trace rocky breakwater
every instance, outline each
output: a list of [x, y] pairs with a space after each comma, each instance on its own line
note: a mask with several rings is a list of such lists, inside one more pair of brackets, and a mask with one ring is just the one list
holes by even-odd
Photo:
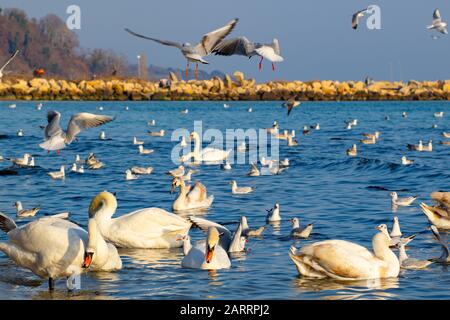
[[0, 99], [9, 100], [154, 100], [284, 100], [294, 95], [300, 100], [323, 101], [356, 100], [450, 100], [450, 80], [420, 82], [412, 80], [408, 82], [393, 82], [379, 81], [366, 84], [360, 81], [340, 81], [320, 80], [303, 82], [299, 81], [273, 81], [265, 83], [256, 83], [255, 79], [245, 79], [243, 72], [236, 71], [232, 76], [226, 75], [224, 79], [216, 77], [209, 80], [196, 80], [182, 81], [178, 80], [175, 74], [171, 74], [168, 80], [161, 82], [151, 82], [134, 79], [104, 79], [73, 81], [38, 78], [27, 80], [6, 80], [0, 83]]

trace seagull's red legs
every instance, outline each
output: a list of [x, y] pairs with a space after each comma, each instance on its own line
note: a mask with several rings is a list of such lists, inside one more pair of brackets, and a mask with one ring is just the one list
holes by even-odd
[[263, 57], [261, 57], [261, 59], [259, 63], [259, 70], [263, 69], [262, 68], [262, 65]]
[[189, 60], [186, 67], [186, 77], [190, 76], [189, 75], [189, 69], [188, 71], [189, 67]]
[[196, 63], [196, 67], [195, 72], [196, 80], [198, 80], [198, 63]]
[[273, 62], [272, 63], [272, 70], [275, 71], [275, 66]]

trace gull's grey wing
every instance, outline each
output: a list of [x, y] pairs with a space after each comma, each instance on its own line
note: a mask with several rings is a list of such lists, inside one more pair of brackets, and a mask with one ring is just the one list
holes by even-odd
[[45, 128], [44, 132], [45, 136], [45, 139], [48, 139], [58, 133], [62, 132], [62, 130], [60, 126], [60, 121], [61, 115], [58, 111], [50, 110], [47, 114], [47, 118], [48, 124]]
[[209, 55], [222, 40], [231, 33], [234, 28], [239, 20], [237, 17], [221, 28], [220, 28], [208, 33], [204, 35], [199, 43], [195, 46], [195, 50], [199, 55], [204, 56]]
[[169, 46], [178, 47], [176, 48], [182, 49], [182, 44], [179, 44], [181, 43], [171, 41], [158, 39], [145, 36], [134, 32], [127, 28], [124, 29], [124, 30], [133, 35], [144, 39], [151, 40], [164, 45]]
[[92, 128], [99, 126], [112, 121], [116, 118], [112, 117], [103, 115], [99, 115], [88, 113], [79, 113], [72, 116], [69, 122], [68, 127], [66, 133], [66, 143], [70, 144], [74, 140], [76, 135], [84, 129]]
[[235, 55], [251, 56], [255, 49], [255, 43], [251, 42], [245, 37], [239, 37], [223, 41], [216, 46], [212, 52], [216, 55], [228, 56]]
[[16, 50], [7, 61], [0, 69], [0, 72], [2, 72], [7, 65], [14, 59], [19, 52], [19, 50]]

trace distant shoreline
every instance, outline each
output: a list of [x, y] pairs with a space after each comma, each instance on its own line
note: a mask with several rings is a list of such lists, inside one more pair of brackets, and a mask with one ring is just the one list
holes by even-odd
[[0, 83], [0, 100], [12, 100], [39, 101], [43, 100], [56, 101], [143, 101], [147, 100], [164, 101], [263, 101], [286, 100], [295, 95], [299, 100], [308, 101], [413, 101], [450, 100], [450, 80], [394, 82], [376, 81], [369, 84], [359, 81], [343, 81], [319, 80], [303, 82], [299, 81], [282, 81], [262, 83], [256, 83], [255, 79], [245, 79], [244, 73], [236, 71], [233, 78], [227, 75], [222, 79], [215, 77], [209, 80], [199, 80], [179, 81], [175, 74], [171, 74], [170, 78], [157, 82], [138, 79], [101, 79], [74, 81], [39, 78], [27, 80], [18, 78], [13, 80], [7, 79]]

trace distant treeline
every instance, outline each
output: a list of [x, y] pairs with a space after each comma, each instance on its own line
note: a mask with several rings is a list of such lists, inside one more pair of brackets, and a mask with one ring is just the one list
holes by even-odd
[[[16, 8], [0, 9], [0, 64], [7, 60], [12, 53], [18, 48], [21, 52], [7, 69], [12, 75], [32, 76], [34, 70], [45, 69], [45, 76], [70, 80], [89, 79], [96, 77], [135, 77], [137, 73], [137, 65], [129, 62], [125, 56], [110, 50], [100, 49], [84, 49], [80, 47], [77, 35], [66, 27], [66, 23], [54, 14], [49, 14], [40, 19], [29, 18], [25, 12]], [[157, 79], [168, 77], [170, 71], [174, 72], [181, 78], [184, 71], [177, 69], [170, 69], [154, 66], [148, 68], [149, 79]], [[199, 79], [205, 79], [214, 76], [223, 76], [222, 72], [214, 72], [210, 74], [199, 72]]]

